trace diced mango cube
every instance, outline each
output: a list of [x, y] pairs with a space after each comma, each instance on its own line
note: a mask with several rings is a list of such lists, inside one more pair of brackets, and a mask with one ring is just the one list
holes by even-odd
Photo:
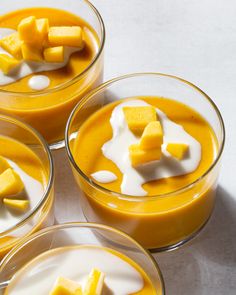
[[146, 126], [151, 122], [157, 120], [157, 116], [155, 108], [151, 106], [143, 106], [139, 107], [124, 107], [123, 109], [125, 117], [127, 123], [129, 128], [132, 132], [141, 134]]
[[10, 54], [17, 59], [21, 59], [22, 58], [21, 47], [22, 41], [20, 40], [18, 32], [16, 32], [12, 34], [2, 38], [0, 42], [1, 47]]
[[37, 47], [37, 48], [41, 49], [46, 41], [47, 41], [47, 37], [49, 29], [49, 22], [47, 18], [36, 19], [34, 16], [32, 16], [22, 20], [18, 26], [18, 30], [20, 38], [23, 42], [29, 44], [33, 47]]
[[46, 18], [40, 18], [42, 19], [37, 19], [36, 22], [37, 30], [37, 34], [40, 41], [42, 42], [47, 40], [47, 36], [49, 31], [49, 20]]
[[105, 275], [104, 273], [97, 269], [92, 269], [91, 273], [90, 274], [84, 290], [83, 295], [101, 295], [104, 283]]
[[129, 152], [131, 163], [133, 167], [139, 166], [139, 165], [154, 161], [159, 160], [160, 160], [161, 156], [161, 147], [147, 150], [142, 150], [139, 144], [134, 144], [129, 147]]
[[147, 149], [160, 148], [163, 142], [163, 134], [162, 127], [159, 121], [152, 121], [154, 122], [150, 122], [145, 128], [144, 131], [140, 140], [140, 147], [145, 150]]
[[7, 206], [17, 210], [24, 211], [26, 211], [29, 207], [29, 202], [28, 200], [24, 200], [12, 199], [4, 198], [3, 201], [3, 203]]
[[24, 185], [20, 177], [17, 172], [10, 168], [9, 168], [6, 170], [1, 174], [0, 175], [0, 197], [4, 197], [12, 195], [15, 195], [19, 193], [24, 189]]
[[64, 48], [63, 46], [60, 46], [56, 47], [46, 48], [44, 51], [44, 57], [45, 61], [50, 62], [63, 62], [64, 60]]
[[18, 26], [18, 31], [20, 39], [26, 43], [34, 43], [38, 36], [38, 32], [37, 27], [36, 20], [35, 16], [29, 16], [29, 17], [22, 19]]
[[1, 156], [0, 157], [0, 175], [2, 173], [9, 168], [11, 168], [9, 164], [6, 159]]
[[23, 59], [31, 61], [39, 62], [43, 60], [42, 53], [40, 49], [32, 46], [26, 43], [23, 43], [22, 46], [21, 45]]
[[185, 156], [189, 148], [190, 147], [186, 144], [180, 143], [171, 143], [167, 144], [166, 150], [174, 157], [178, 159], [179, 160], [183, 159]]
[[0, 54], [0, 68], [5, 75], [8, 75], [10, 71], [17, 67], [19, 64], [20, 63], [19, 60], [16, 59], [7, 55], [8, 54]]
[[64, 46], [79, 47], [83, 47], [83, 37], [82, 30], [80, 26], [62, 26], [56, 27], [50, 27], [49, 30], [48, 36], [49, 44], [52, 46]]
[[57, 280], [53, 289], [50, 293], [50, 295], [82, 295], [82, 293], [81, 286], [77, 283], [71, 280], [61, 277], [60, 276]]

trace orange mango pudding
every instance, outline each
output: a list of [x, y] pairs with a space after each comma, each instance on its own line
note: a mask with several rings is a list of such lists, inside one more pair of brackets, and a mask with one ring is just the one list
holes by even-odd
[[[164, 287], [161, 275], [157, 265], [148, 254], [134, 241], [122, 233], [115, 231], [111, 228], [103, 227], [97, 224], [81, 224], [67, 224], [47, 229], [27, 240], [31, 246], [36, 245], [34, 258], [32, 252], [28, 256], [25, 251], [30, 247], [26, 243], [19, 248], [15, 250], [15, 260], [21, 252], [21, 257], [26, 257], [20, 260], [20, 268], [18, 265], [15, 273], [11, 277], [4, 293], [6, 295], [36, 294], [40, 288], [40, 295], [60, 295], [64, 294], [73, 295], [100, 295], [104, 294], [125, 295], [164, 295]], [[3, 262], [0, 268], [3, 272], [8, 270], [8, 262], [14, 263], [14, 250]], [[39, 242], [43, 243], [40, 250], [39, 247]], [[50, 238], [54, 240], [49, 246]], [[58, 237], [60, 232], [61, 239]], [[52, 237], [52, 230], [54, 234]]]
[[53, 223], [53, 213], [52, 211], [53, 199], [51, 158], [46, 147], [38, 136], [28, 127], [20, 122], [8, 117], [0, 116], [0, 259], [14, 246], [23, 238], [31, 234], [37, 230]]
[[63, 145], [65, 125], [70, 113], [76, 104], [87, 92], [100, 84], [103, 76], [103, 59], [104, 29], [102, 20], [98, 12], [88, 1], [82, 0], [76, 1], [67, 7], [66, 2], [61, 0], [49, 1], [40, 1], [40, 8], [37, 1], [31, 3], [32, 7], [27, 7], [15, 0], [11, 1], [12, 7], [14, 2], [14, 12], [7, 8], [7, 4], [1, 6], [0, 28], [0, 113], [20, 118], [40, 132], [52, 148], [58, 148]]
[[[67, 127], [67, 140], [69, 156], [72, 162], [75, 177], [82, 190], [81, 202], [84, 214], [88, 221], [107, 224], [125, 231], [147, 248], [160, 251], [176, 247], [188, 240], [202, 228], [209, 218], [214, 207], [216, 183], [219, 168], [215, 165], [223, 147], [223, 124], [217, 109], [213, 107], [209, 98], [205, 99], [207, 111], [212, 111], [212, 117], [204, 116], [204, 110], [200, 112], [189, 100], [191, 95], [183, 100], [175, 99], [175, 95], [181, 98], [181, 93], [174, 92], [176, 85], [172, 86], [171, 82], [179, 83], [184, 89], [185, 82], [170, 76], [154, 74], [137, 74], [112, 81], [105, 84], [89, 95], [77, 107], [72, 114]], [[141, 88], [140, 95], [132, 97], [128, 95], [118, 98], [117, 84], [125, 89], [120, 93], [131, 93], [129, 86], [134, 89], [134, 82], [135, 78], [146, 87], [148, 79], [162, 85], [163, 80], [171, 83], [169, 88], [173, 98], [166, 98], [159, 89], [156, 93], [161, 96], [150, 95], [144, 96]], [[201, 92], [193, 85], [193, 92], [200, 96]], [[212, 125], [210, 119], [219, 121]], [[194, 96], [194, 103], [200, 106], [201, 101], [197, 103]]]

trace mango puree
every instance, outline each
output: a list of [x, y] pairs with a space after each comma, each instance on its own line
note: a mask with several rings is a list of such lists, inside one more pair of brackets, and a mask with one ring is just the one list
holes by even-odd
[[[15, 162], [23, 171], [35, 179], [42, 183], [46, 190], [48, 179], [49, 177], [37, 155], [25, 145], [17, 141], [5, 136], [0, 136], [0, 155]], [[33, 217], [20, 226], [17, 226], [7, 232], [0, 232], [0, 260], [11, 248], [15, 246], [20, 239], [27, 236], [44, 227], [49, 223], [51, 224], [52, 214], [53, 196], [53, 192], [51, 192], [48, 197], [47, 202], [38, 210], [37, 214]], [[30, 231], [28, 227], [32, 227]]]
[[37, 18], [49, 18], [49, 26], [81, 26], [83, 29], [83, 33], [85, 44], [85, 48], [81, 51], [71, 55], [69, 63], [63, 68], [52, 71], [41, 72], [41, 74], [48, 76], [50, 80], [50, 87], [41, 93], [34, 92], [28, 87], [28, 82], [32, 75], [26, 77], [21, 79], [16, 82], [0, 87], [0, 109], [1, 113], [8, 114], [22, 119], [40, 132], [50, 144], [63, 140], [66, 122], [72, 109], [81, 98], [90, 90], [96, 87], [102, 82], [103, 68], [103, 59], [102, 55], [92, 67], [78, 79], [74, 78], [84, 71], [91, 63], [97, 54], [100, 42], [96, 33], [92, 27], [81, 18], [66, 11], [48, 8], [31, 8], [20, 10], [4, 15], [0, 17], [0, 28], [10, 28], [16, 30], [19, 23], [23, 18], [33, 15]]
[[72, 152], [77, 165], [88, 177], [93, 173], [100, 170], [108, 170], [116, 174], [118, 178], [114, 183], [102, 184], [105, 190], [90, 184], [74, 170], [74, 174], [84, 193], [82, 197], [82, 206], [87, 220], [107, 224], [125, 231], [147, 248], [151, 249], [167, 247], [188, 239], [198, 231], [207, 221], [213, 209], [215, 197], [215, 190], [218, 171], [218, 166], [198, 182], [181, 191], [177, 191], [194, 182], [206, 172], [214, 161], [218, 149], [215, 135], [209, 124], [196, 112], [188, 106], [173, 100], [157, 97], [139, 98], [160, 109], [172, 120], [178, 124], [182, 125], [189, 134], [199, 141], [202, 147], [202, 157], [198, 168], [193, 172], [186, 175], [163, 179], [146, 183], [142, 186], [149, 194], [145, 197], [135, 197], [119, 195], [122, 178], [122, 174], [114, 163], [103, 156], [101, 148], [105, 142], [112, 138], [112, 129], [109, 121], [113, 109], [118, 103], [109, 104], [89, 117], [81, 126], [77, 137], [72, 146]]

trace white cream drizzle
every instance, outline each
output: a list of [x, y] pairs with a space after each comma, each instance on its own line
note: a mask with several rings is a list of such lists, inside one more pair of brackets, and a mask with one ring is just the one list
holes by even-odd
[[[30, 202], [30, 208], [35, 208], [40, 201], [44, 193], [44, 188], [42, 184], [27, 174], [16, 164], [12, 161], [8, 159], [7, 160], [10, 165], [19, 175], [24, 184], [25, 188], [23, 192], [15, 197], [16, 198], [24, 197], [24, 200], [26, 195], [27, 197]], [[18, 223], [22, 220], [25, 214], [25, 212], [23, 213], [19, 212], [15, 212], [12, 210], [10, 210], [4, 205], [0, 203], [0, 233], [3, 232], [12, 227]]]
[[37, 90], [38, 91], [45, 89], [50, 85], [50, 80], [47, 76], [43, 75], [35, 75], [31, 77], [28, 82], [28, 86], [33, 90]]
[[[164, 135], [162, 150], [163, 155], [160, 161], [151, 162], [140, 166], [136, 169], [132, 167], [129, 157], [129, 146], [132, 144], [138, 143], [140, 138], [135, 136], [129, 129], [124, 117], [123, 108], [125, 106], [148, 106], [149, 104], [141, 100], [130, 100], [116, 106], [113, 111], [110, 120], [113, 132], [113, 136], [112, 139], [105, 143], [102, 148], [103, 155], [114, 162], [123, 174], [123, 178], [121, 186], [121, 193], [134, 196], [144, 196], [148, 194], [142, 187], [143, 184], [149, 181], [181, 175], [190, 173], [197, 168], [201, 159], [201, 146], [199, 142], [186, 132], [182, 126], [177, 124], [172, 121], [160, 110], [156, 108], [157, 113], [163, 129]], [[189, 151], [188, 156], [181, 160], [177, 160], [166, 151], [166, 145], [169, 143], [184, 143], [189, 145]]]
[[105, 170], [101, 170], [96, 172], [92, 174], [91, 173], [91, 177], [98, 182], [103, 183], [110, 183], [115, 181], [116, 179], [117, 181], [117, 176], [113, 173], [110, 171]]
[[[42, 62], [38, 62], [28, 61], [22, 60], [20, 64], [15, 69], [11, 71], [10, 75], [5, 75], [0, 69], [0, 86], [1, 86], [13, 83], [24, 77], [25, 77], [31, 74], [45, 71], [49, 71], [56, 70], [62, 68], [67, 64], [72, 53], [77, 52], [82, 50], [82, 48], [74, 47], [69, 47], [65, 46], [64, 51], [64, 61], [60, 63], [51, 63], [43, 61]], [[4, 28], [0, 28], [0, 39], [17, 31], [14, 30]], [[12, 56], [2, 48], [0, 46], [0, 54], [3, 53]]]
[[79, 283], [84, 287], [88, 276], [92, 268], [97, 268], [105, 273], [105, 284], [109, 290], [108, 294], [119, 295], [132, 294], [142, 289], [144, 284], [141, 274], [132, 266], [127, 262], [116, 255], [100, 247], [86, 246], [81, 247], [67, 247], [49, 251], [37, 257], [34, 261], [30, 263], [12, 278], [7, 294], [12, 295], [31, 295], [33, 294], [48, 295], [52, 289], [58, 277], [61, 276], [70, 279]]

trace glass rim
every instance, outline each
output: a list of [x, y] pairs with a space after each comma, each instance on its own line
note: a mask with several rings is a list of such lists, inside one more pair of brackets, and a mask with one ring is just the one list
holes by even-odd
[[[83, 179], [90, 185], [96, 189], [106, 194], [112, 194], [112, 197], [117, 197], [123, 200], [134, 201], [150, 201], [155, 200], [158, 198], [168, 197], [176, 195], [187, 190], [198, 183], [208, 175], [214, 168], [220, 160], [224, 149], [225, 141], [225, 127], [223, 119], [221, 114], [218, 108], [213, 100], [202, 90], [198, 87], [192, 83], [182, 78], [173, 75], [155, 72], [141, 72], [139, 73], [135, 73], [123, 75], [109, 80], [88, 93], [82, 100], [80, 100], [74, 108], [68, 119], [65, 132], [65, 145], [66, 149], [70, 162]], [[115, 83], [123, 80], [142, 76], [152, 76], [163, 77], [171, 79], [176, 80], [191, 87], [202, 95], [210, 104], [214, 110], [217, 115], [220, 124], [222, 135], [222, 140], [216, 157], [213, 162], [203, 174], [199, 177], [190, 183], [176, 190], [167, 193], [154, 195], [155, 196], [148, 196], [141, 197], [133, 196], [113, 191], [104, 187], [100, 185], [95, 182], [82, 171], [75, 161], [73, 154], [70, 148], [69, 141], [69, 130], [73, 119], [77, 112], [88, 102], [90, 98], [102, 91], [107, 87]]]
[[90, 69], [95, 65], [97, 61], [100, 57], [103, 51], [105, 43], [106, 35], [105, 27], [104, 22], [101, 15], [95, 6], [88, 0], [81, 0], [86, 3], [89, 8], [94, 12], [94, 14], [97, 18], [100, 26], [101, 32], [101, 42], [100, 42], [98, 51], [95, 56], [86, 68], [80, 73], [68, 81], [67, 81], [52, 88], [38, 91], [30, 91], [26, 92], [12, 91], [1, 89], [0, 90], [0, 94], [17, 95], [17, 97], [24, 97], [28, 98], [28, 96], [40, 97], [42, 95], [52, 94], [53, 93], [64, 89], [74, 84], [84, 76], [85, 76]]
[[69, 222], [60, 224], [47, 227], [23, 239], [12, 249], [8, 253], [3, 259], [0, 263], [0, 273], [11, 259], [18, 251], [20, 249], [25, 245], [26, 245], [35, 239], [39, 238], [45, 234], [52, 233], [59, 230], [77, 228], [85, 228], [100, 229], [108, 231], [117, 234], [117, 235], [125, 237], [125, 239], [132, 243], [143, 253], [147, 256], [157, 272], [159, 276], [163, 295], [165, 295], [165, 285], [163, 276], [160, 268], [158, 264], [154, 258], [150, 253], [150, 252], [143, 247], [134, 239], [124, 232], [115, 228], [105, 225], [97, 223], [83, 222]]
[[0, 122], [2, 121], [6, 121], [14, 124], [29, 131], [32, 134], [39, 140], [39, 142], [44, 149], [48, 159], [49, 165], [49, 175], [46, 187], [44, 188], [45, 190], [43, 194], [39, 203], [26, 214], [25, 215], [20, 221], [6, 230], [2, 232], [0, 232], [0, 237], [10, 233], [18, 228], [24, 224], [30, 219], [43, 207], [47, 200], [53, 186], [54, 178], [54, 173], [55, 175], [54, 169], [53, 158], [48, 145], [45, 140], [39, 132], [32, 127], [26, 123], [21, 121], [21, 120], [8, 116], [4, 115], [0, 115]]

